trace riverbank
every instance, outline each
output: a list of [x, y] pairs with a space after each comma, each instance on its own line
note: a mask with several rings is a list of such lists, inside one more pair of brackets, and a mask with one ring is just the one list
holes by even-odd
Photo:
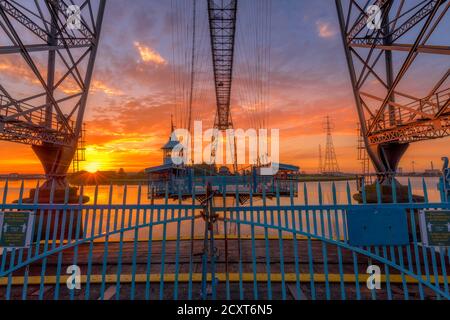
[[[148, 180], [145, 174], [136, 173], [132, 174], [119, 175], [116, 173], [108, 173], [100, 172], [95, 174], [83, 173], [69, 176], [68, 179], [71, 185], [75, 185], [78, 186], [83, 185], [87, 186], [102, 185], [138, 185], [147, 183]], [[296, 181], [300, 183], [307, 182], [321, 182], [344, 181], [353, 181], [357, 180], [357, 176], [355, 175], [331, 176], [317, 175], [301, 175]]]
[[339, 176], [319, 175], [301, 175], [298, 180], [298, 182], [320, 182], [341, 181], [354, 181], [358, 179], [359, 178], [355, 175], [345, 175]]
[[85, 186], [93, 186], [97, 185], [101, 186], [108, 185], [136, 185], [145, 184], [147, 181], [147, 176], [144, 172], [132, 173], [125, 173], [124, 171], [120, 171], [116, 172], [112, 171], [104, 172], [106, 171], [101, 171], [93, 173], [83, 171], [68, 175], [68, 180], [71, 185], [78, 186], [84, 185]]

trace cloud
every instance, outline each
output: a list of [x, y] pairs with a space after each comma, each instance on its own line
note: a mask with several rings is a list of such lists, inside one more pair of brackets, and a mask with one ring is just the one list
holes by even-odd
[[123, 94], [124, 93], [120, 90], [113, 88], [109, 86], [105, 83], [99, 80], [93, 80], [91, 88], [92, 92], [102, 92], [108, 95], [114, 96], [118, 96]]
[[[9, 57], [5, 57], [0, 63], [0, 70], [5, 78], [4, 82], [8, 84], [10, 88], [14, 86], [12, 84], [16, 85], [20, 82], [28, 86], [36, 86], [40, 88], [41, 84], [35, 75], [25, 62], [21, 59], [17, 59], [17, 56], [11, 56]], [[110, 96], [118, 96], [124, 94], [121, 90], [114, 88], [101, 79], [93, 79], [91, 86], [91, 92], [96, 92], [103, 93]], [[80, 87], [73, 78], [67, 77], [61, 84], [60, 82], [58, 89], [66, 95], [74, 95], [80, 93], [81, 89]], [[35, 61], [36, 65], [42, 76], [45, 80], [45, 65], [39, 61]], [[61, 79], [64, 76], [60, 69], [55, 74], [57, 80]], [[16, 96], [17, 101], [21, 99]]]
[[[88, 160], [102, 164], [102, 169], [115, 169], [138, 170], [161, 163], [162, 155], [160, 148], [169, 138], [171, 113], [176, 119], [186, 115], [186, 85], [190, 80], [189, 67], [181, 64], [178, 59], [173, 61], [171, 34], [174, 15], [169, 1], [145, 0], [126, 1], [112, 0], [108, 6], [86, 113]], [[271, 48], [270, 103], [269, 127], [281, 129], [281, 161], [300, 165], [303, 170], [316, 171], [319, 144], [325, 145], [325, 136], [322, 125], [325, 116], [329, 114], [337, 125], [334, 134], [337, 153], [342, 170], [359, 170], [359, 163], [355, 161], [357, 141], [356, 132], [357, 115], [336, 16], [335, 8], [326, 1], [280, 1], [280, 5], [274, 6], [272, 40]], [[252, 125], [246, 108], [249, 100], [259, 96], [252, 72], [248, 71], [248, 63], [254, 62], [253, 41], [240, 42], [235, 61], [236, 74], [233, 82], [232, 105], [233, 120], [237, 128], [247, 128]], [[7, 55], [0, 58], [0, 83], [23, 97], [42, 92], [42, 88], [20, 56]], [[207, 75], [197, 74], [197, 86], [193, 104], [194, 119], [205, 121], [204, 128], [210, 128], [213, 124], [216, 106], [209, 51], [205, 49], [200, 57], [201, 71]], [[41, 166], [29, 147], [0, 141], [0, 172], [20, 171], [25, 172], [42, 171]], [[448, 138], [439, 141], [413, 145], [404, 160], [403, 167], [407, 169], [412, 158], [419, 164], [428, 167], [431, 159], [437, 164], [449, 142]], [[60, 93], [79, 92], [78, 85], [69, 76], [59, 88]], [[42, 75], [46, 74], [47, 58], [43, 55], [32, 53]], [[409, 83], [415, 86], [411, 92], [428, 89], [412, 72]], [[423, 63], [422, 68], [441, 71], [444, 61], [437, 60], [432, 63]], [[175, 43], [183, 52], [186, 39]], [[426, 149], [427, 157], [416, 156]], [[174, 89], [174, 73], [178, 80]], [[63, 106], [68, 109], [72, 105], [68, 102]], [[58, 78], [64, 69], [58, 68]], [[202, 13], [207, 20], [207, 11]], [[247, 21], [240, 26], [246, 28]], [[209, 45], [207, 37], [204, 44]]]
[[151, 48], [144, 45], [138, 42], [135, 42], [134, 45], [135, 47], [138, 51], [140, 55], [142, 61], [146, 63], [151, 63], [149, 62], [159, 65], [166, 65], [167, 61], [157, 52]]
[[[31, 70], [27, 65], [22, 59], [13, 59], [12, 56], [4, 56], [0, 62], [0, 69], [2, 76], [7, 77], [14, 79], [15, 80], [10, 82], [17, 85], [18, 81], [25, 82], [29, 84], [36, 85], [40, 85], [39, 81], [38, 81]], [[44, 69], [38, 62], [37, 66], [42, 75]], [[5, 80], [2, 80], [2, 82], [9, 83]]]
[[336, 31], [335, 29], [330, 23], [321, 21], [317, 21], [316, 24], [317, 30], [320, 38], [330, 38], [335, 36], [337, 32]]

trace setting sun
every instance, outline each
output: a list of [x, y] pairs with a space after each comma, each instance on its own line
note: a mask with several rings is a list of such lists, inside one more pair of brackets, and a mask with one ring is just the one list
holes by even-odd
[[105, 311], [118, 311], [130, 301], [156, 313], [160, 311], [168, 318], [271, 318], [305, 309], [330, 311], [334, 301], [345, 300], [351, 314], [371, 300], [390, 301], [404, 313], [398, 301], [427, 301], [450, 300], [450, 34], [450, 0], [169, 0], [0, 0], [0, 303], [16, 311], [14, 301], [32, 301], [29, 311], [52, 304], [46, 301], [80, 303], [80, 315], [84, 301], [105, 301]]
[[98, 162], [88, 162], [84, 167], [85, 170], [91, 173], [95, 173], [98, 172], [101, 166], [100, 165]]

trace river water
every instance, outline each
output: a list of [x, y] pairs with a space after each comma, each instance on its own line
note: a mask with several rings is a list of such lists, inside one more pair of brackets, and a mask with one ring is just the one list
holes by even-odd
[[[440, 178], [434, 177], [421, 178], [419, 177], [412, 177], [410, 179], [414, 195], [423, 195], [423, 181], [425, 181], [430, 202], [439, 202], [440, 198], [440, 194], [437, 186]], [[308, 202], [310, 204], [319, 204], [319, 182], [307, 182], [305, 183], [300, 183], [298, 196], [293, 203], [298, 204], [305, 204], [304, 186], [306, 185]], [[351, 196], [357, 192], [356, 181], [334, 181], [336, 188], [336, 195], [338, 204], [348, 204], [348, 199], [347, 184], [349, 185]], [[6, 202], [9, 203], [19, 198], [20, 192], [21, 181], [9, 181]], [[332, 188], [333, 182], [321, 182], [320, 185], [322, 190], [323, 204], [333, 204]], [[124, 200], [125, 186], [113, 186], [111, 200], [112, 204], [122, 204]], [[138, 201], [139, 186], [127, 186], [126, 191], [126, 204], [136, 204]], [[97, 200], [97, 204], [108, 204], [110, 195], [110, 186], [99, 186]], [[30, 190], [36, 187], [38, 181], [34, 180], [28, 180], [24, 182], [24, 194], [26, 198]], [[88, 204], [93, 204], [94, 201], [95, 187], [89, 186], [84, 188], [84, 194], [90, 197]], [[147, 195], [147, 186], [142, 186], [140, 200], [140, 204], [149, 204], [150, 200]], [[0, 201], [3, 201], [4, 193], [4, 181], [0, 181]], [[406, 186], [408, 182], [408, 178], [400, 177], [398, 180]], [[283, 199], [281, 204], [289, 204], [291, 199]], [[155, 203], [163, 203], [163, 200], [155, 200]], [[260, 204], [256, 198], [255, 205]]]
[[[291, 212], [253, 212], [254, 221], [266, 222], [270, 225], [292, 226], [293, 222], [302, 229], [320, 235], [329, 235], [336, 237], [343, 234], [343, 215], [341, 210], [326, 212], [320, 211], [314, 212], [303, 211], [295, 215]], [[124, 226], [145, 225], [152, 219], [152, 221], [164, 220], [166, 214], [169, 219], [179, 214], [192, 214], [192, 213], [157, 210], [151, 213], [147, 210], [126, 210], [117, 209], [109, 211], [105, 210], [83, 211], [83, 223], [87, 228], [87, 234], [103, 234], [111, 229], [117, 230]], [[139, 199], [139, 186], [112, 186], [112, 194], [110, 198], [110, 186], [98, 186], [97, 204], [108, 204], [110, 200], [112, 204], [123, 204], [125, 199], [125, 204], [150, 204], [151, 200], [147, 197], [147, 186], [142, 186]], [[184, 221], [179, 224], [175, 222], [157, 226], [153, 228], [144, 227], [137, 230], [131, 229], [124, 233], [124, 240], [138, 239], [146, 241], [152, 233], [152, 239], [190, 236], [192, 231], [192, 221]], [[429, 202], [440, 202], [440, 194], [438, 188], [439, 178], [422, 178], [414, 177], [410, 179], [414, 195], [424, 195], [423, 182], [426, 183]], [[319, 204], [319, 182], [308, 182], [299, 184], [299, 194], [294, 200], [294, 205], [304, 205], [305, 201], [304, 186], [307, 190], [307, 203], [311, 205]], [[351, 196], [357, 192], [357, 181], [340, 181], [334, 182], [336, 189], [336, 199], [338, 204], [348, 204], [349, 199], [355, 203]], [[257, 235], [262, 235], [267, 232], [271, 235], [279, 235], [277, 229], [269, 230], [260, 226], [252, 230], [249, 224], [244, 223], [240, 228], [241, 236], [248, 236], [253, 232]], [[11, 203], [19, 198], [21, 182], [9, 181], [6, 203]], [[333, 182], [320, 182], [323, 204], [333, 204], [332, 190]], [[194, 228], [194, 235], [199, 236], [203, 235], [205, 229], [202, 219], [196, 221]], [[24, 182], [24, 196], [28, 196], [30, 189], [35, 188], [38, 181], [29, 180]], [[94, 203], [95, 187], [88, 187], [84, 188], [84, 194], [90, 197], [89, 205]], [[236, 224], [230, 224], [226, 233], [237, 234]], [[0, 185], [0, 205], [4, 200], [4, 180]], [[290, 198], [282, 198], [279, 203], [286, 206], [292, 202]], [[217, 233], [224, 234], [223, 223], [218, 223]], [[262, 200], [254, 197], [254, 206], [262, 206]], [[228, 199], [226, 205], [231, 207], [235, 206], [233, 199]], [[266, 205], [276, 205], [276, 199], [267, 200]], [[400, 183], [407, 185], [409, 178], [399, 178]], [[108, 239], [119, 240], [119, 234], [114, 234]], [[165, 200], [155, 200], [154, 204], [163, 204]], [[222, 200], [217, 200], [219, 206], [222, 206]], [[174, 204], [178, 201], [169, 201], [169, 204]], [[244, 218], [249, 220], [249, 212]], [[238, 219], [244, 219], [243, 214]], [[186, 201], [190, 205], [193, 201]], [[194, 214], [199, 215], [199, 211]]]

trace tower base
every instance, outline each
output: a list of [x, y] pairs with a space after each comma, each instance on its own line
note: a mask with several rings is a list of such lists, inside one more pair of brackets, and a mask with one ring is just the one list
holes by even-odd
[[[397, 183], [396, 188], [396, 203], [407, 203], [410, 201], [408, 193], [409, 193], [408, 187]], [[366, 203], [370, 204], [374, 204], [378, 203], [378, 197], [376, 184], [365, 185]], [[393, 203], [393, 192], [391, 184], [386, 185], [380, 184], [380, 189], [381, 203]], [[362, 204], [363, 200], [362, 191], [354, 195], [353, 197], [358, 203]], [[412, 202], [424, 202], [424, 196], [412, 195]]]

